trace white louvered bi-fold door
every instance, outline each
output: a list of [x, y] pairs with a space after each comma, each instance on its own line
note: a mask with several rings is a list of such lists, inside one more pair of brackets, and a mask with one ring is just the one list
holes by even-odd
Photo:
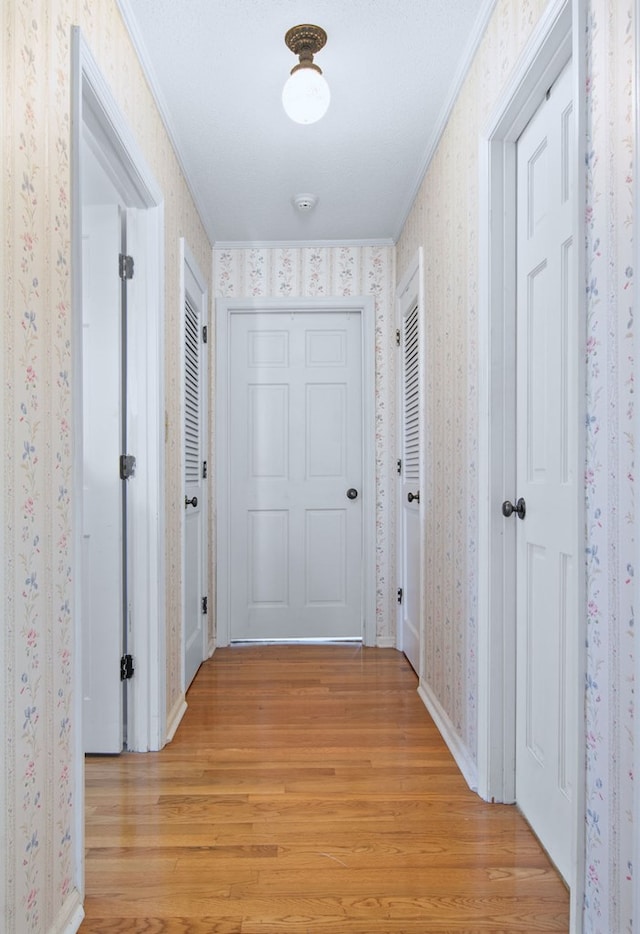
[[204, 657], [204, 628], [206, 621], [202, 601], [205, 594], [204, 577], [204, 556], [205, 488], [203, 480], [203, 424], [204, 410], [203, 387], [203, 372], [202, 313], [195, 298], [187, 292], [185, 297], [184, 318], [184, 487], [185, 493], [184, 620], [185, 687], [189, 686]]
[[420, 474], [419, 369], [419, 306], [413, 305], [403, 319], [401, 333], [402, 371], [402, 409], [401, 520], [402, 576], [401, 621], [402, 649], [416, 672], [420, 674], [420, 534], [419, 485]]

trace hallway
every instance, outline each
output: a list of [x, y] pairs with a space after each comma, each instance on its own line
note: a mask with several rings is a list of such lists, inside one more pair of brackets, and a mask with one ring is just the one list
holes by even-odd
[[86, 919], [80, 929], [83, 934], [215, 934], [414, 934], [430, 932], [509, 932], [568, 931], [568, 892], [515, 807], [483, 804], [468, 788], [416, 692], [417, 678], [402, 655], [394, 650], [337, 644], [237, 646], [220, 649], [202, 666], [188, 695], [188, 710], [173, 742], [161, 752], [86, 759]]

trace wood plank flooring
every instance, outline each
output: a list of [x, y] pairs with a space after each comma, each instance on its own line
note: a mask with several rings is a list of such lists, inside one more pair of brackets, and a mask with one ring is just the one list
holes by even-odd
[[416, 692], [417, 678], [400, 652], [345, 644], [237, 646], [219, 650], [201, 669], [188, 695], [189, 708], [173, 742], [160, 753], [86, 759], [86, 916], [80, 934], [419, 934], [499, 934], [568, 931], [569, 903], [565, 887], [516, 807], [484, 804], [467, 786]]

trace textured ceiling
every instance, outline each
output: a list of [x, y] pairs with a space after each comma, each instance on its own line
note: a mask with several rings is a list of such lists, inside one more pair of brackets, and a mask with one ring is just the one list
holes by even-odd
[[[211, 242], [369, 241], [397, 239], [447, 107], [494, 0], [118, 0], [171, 133]], [[327, 46], [315, 57], [332, 89], [329, 113], [315, 125], [303, 126], [291, 122], [282, 109], [281, 90], [296, 59], [284, 43], [284, 34], [292, 25], [307, 22], [318, 24], [328, 32]], [[313, 193], [319, 201], [311, 212], [302, 214], [291, 203], [298, 193]]]

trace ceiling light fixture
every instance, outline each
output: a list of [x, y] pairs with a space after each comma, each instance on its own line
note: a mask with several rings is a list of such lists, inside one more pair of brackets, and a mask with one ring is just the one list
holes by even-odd
[[323, 28], [308, 24], [301, 24], [288, 30], [285, 36], [285, 43], [294, 54], [299, 56], [299, 64], [295, 65], [283, 89], [282, 98], [284, 110], [293, 121], [302, 124], [311, 124], [321, 119], [327, 111], [330, 100], [330, 90], [320, 68], [313, 61], [313, 56], [326, 45], [327, 35]]

